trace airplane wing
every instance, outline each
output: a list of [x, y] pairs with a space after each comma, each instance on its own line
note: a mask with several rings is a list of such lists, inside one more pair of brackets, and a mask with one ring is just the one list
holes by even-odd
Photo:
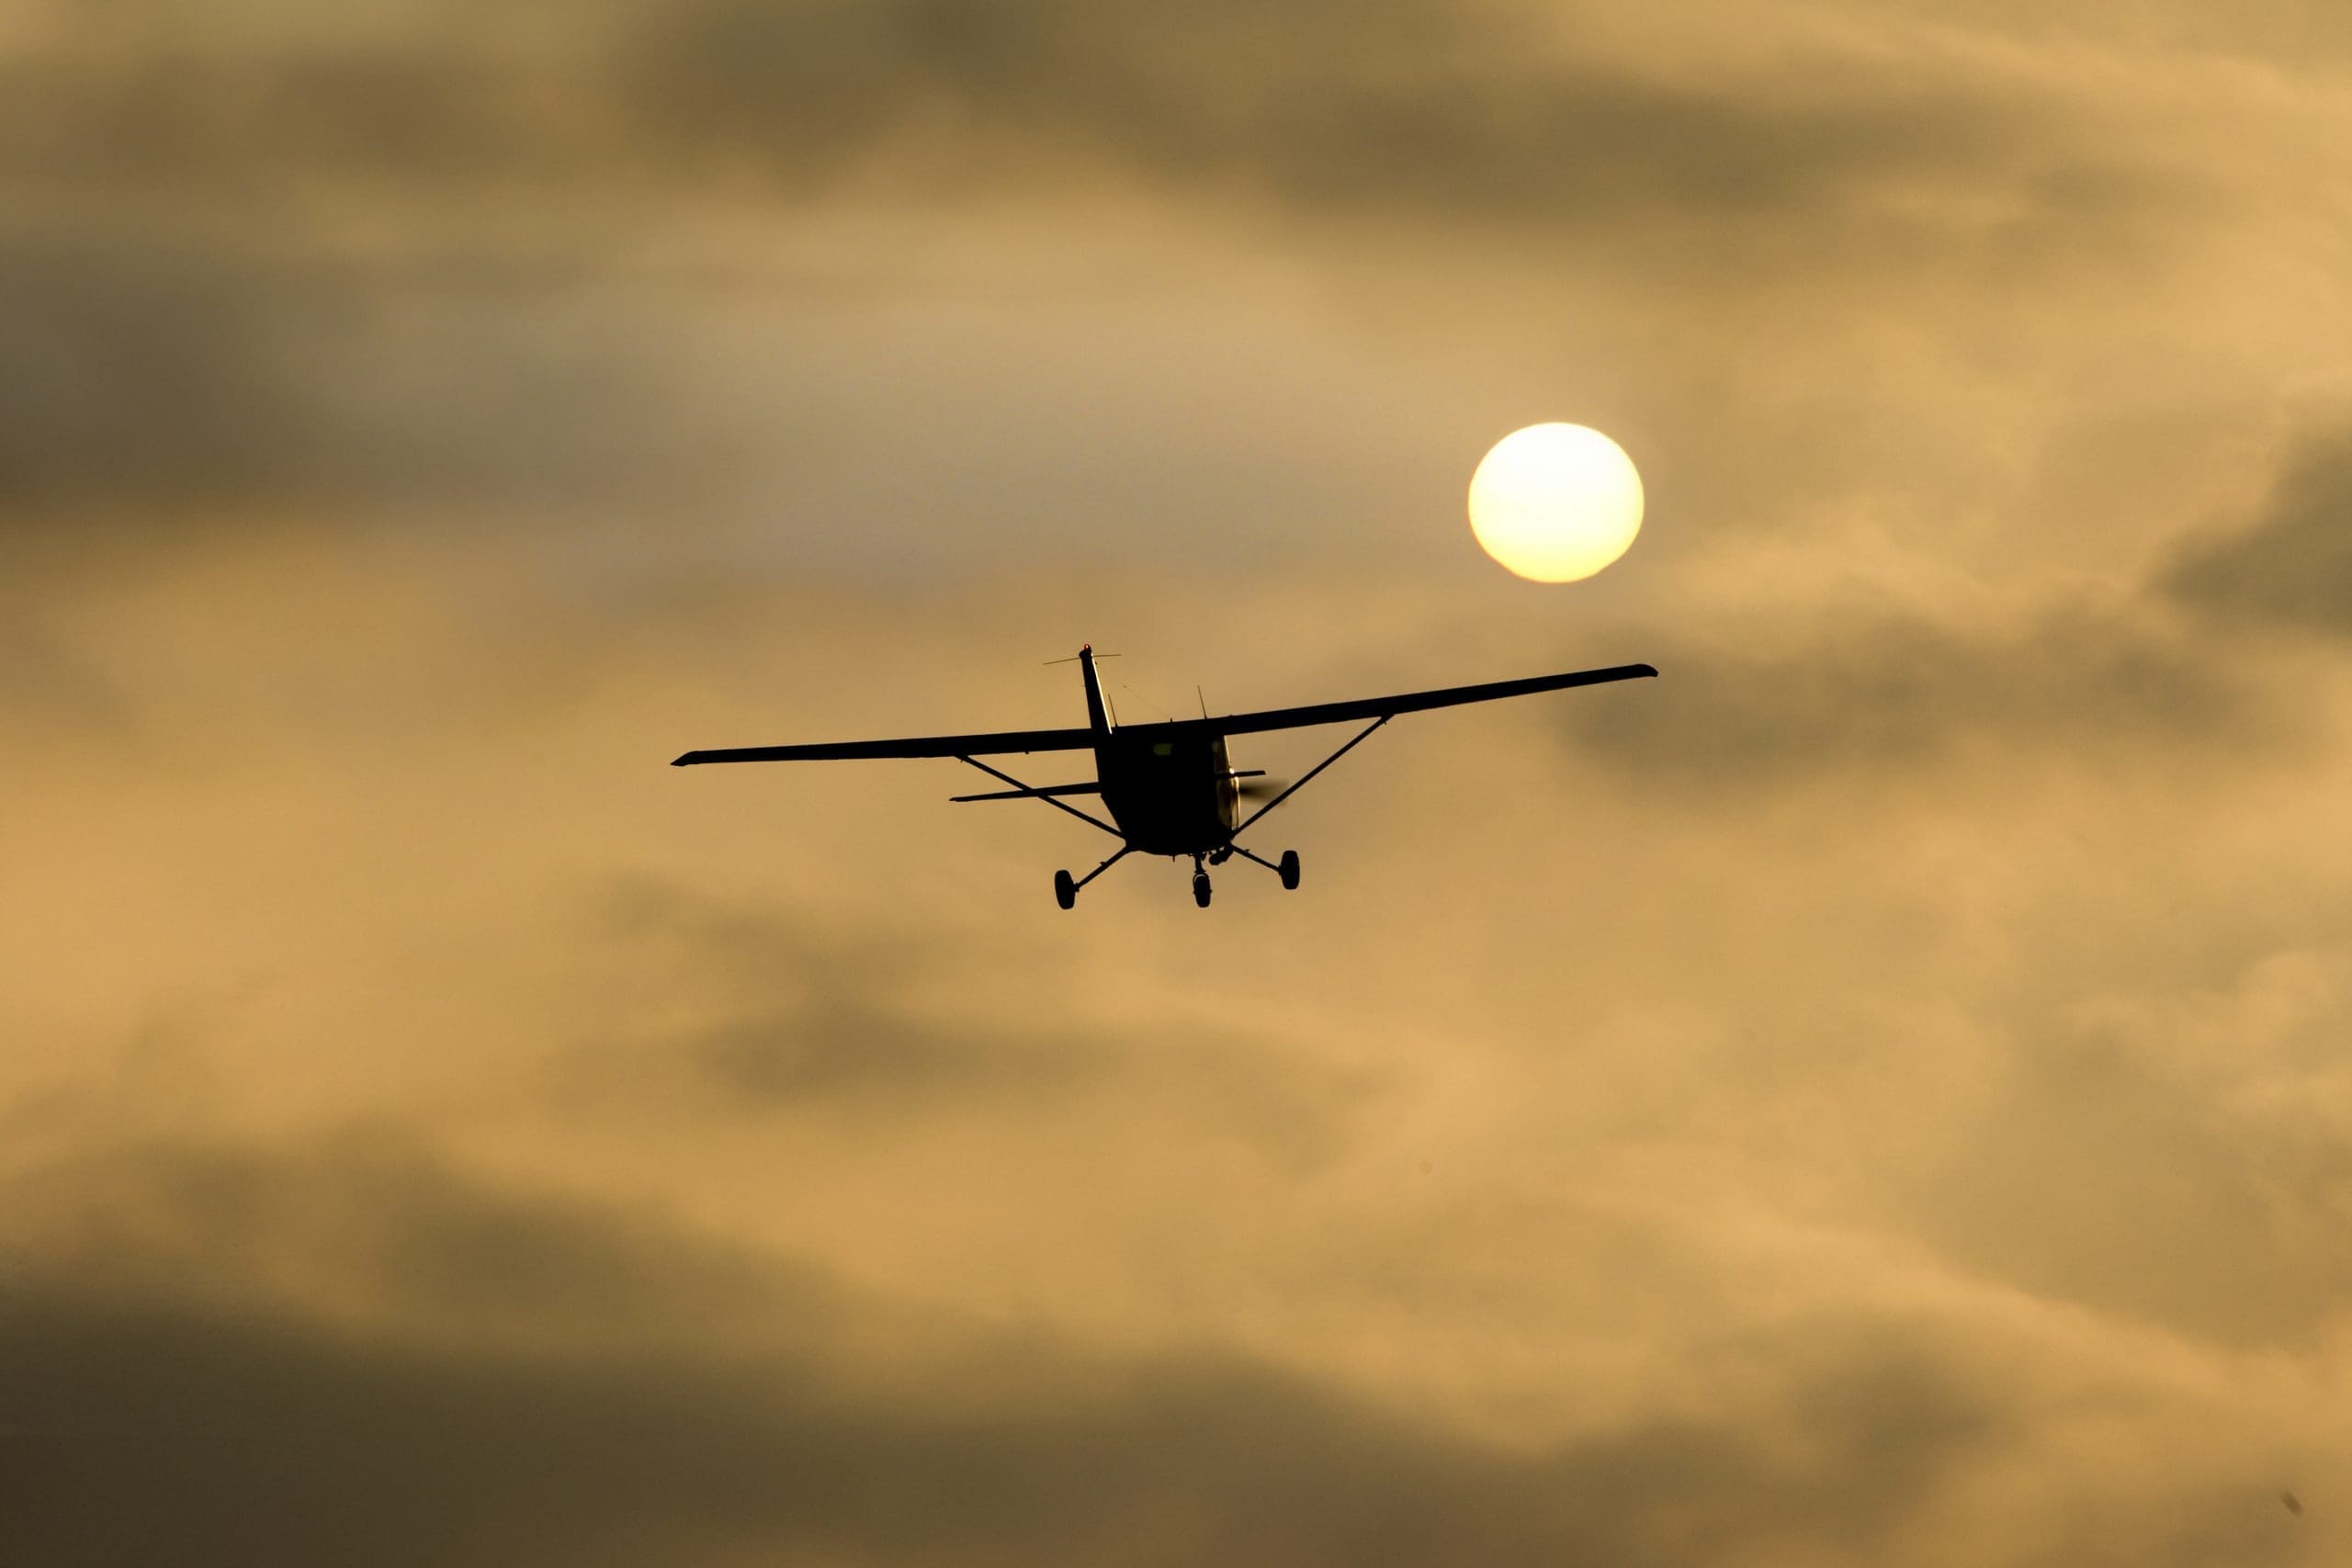
[[673, 766], [733, 762], [866, 759], [941, 758], [1091, 748], [1095, 739], [1091, 729], [1070, 728], [924, 737], [876, 740], [692, 750], [674, 759]]
[[1344, 721], [1389, 717], [1398, 714], [1490, 701], [1525, 694], [1657, 675], [1655, 667], [1639, 663], [1608, 668], [1227, 716], [1205, 719], [1180, 720], [1163, 725], [1127, 727], [1131, 730], [1140, 728], [1202, 731], [1229, 735], [1302, 728]]
[[[1206, 718], [1122, 727], [1121, 733], [1132, 736], [1148, 733], [1229, 734], [1261, 732], [1363, 719], [1655, 675], [1656, 668], [1646, 664], [1631, 665]], [[1077, 728], [891, 739], [692, 750], [673, 760], [673, 766], [757, 761], [958, 757], [1091, 748], [1097, 739], [1090, 728]]]

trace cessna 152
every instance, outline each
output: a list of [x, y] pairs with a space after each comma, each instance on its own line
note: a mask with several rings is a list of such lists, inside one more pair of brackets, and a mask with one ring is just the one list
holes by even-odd
[[[1073, 907], [1079, 890], [1132, 852], [1193, 859], [1194, 902], [1204, 908], [1212, 900], [1208, 868], [1238, 855], [1276, 873], [1286, 890], [1298, 886], [1301, 864], [1295, 850], [1271, 863], [1237, 842], [1239, 835], [1398, 714], [1656, 675], [1655, 667], [1636, 664], [1266, 711], [1122, 726], [1115, 724], [1104, 699], [1091, 644], [1075, 656], [1083, 671], [1087, 728], [694, 750], [675, 758], [673, 766], [757, 761], [954, 757], [1013, 788], [951, 798], [958, 802], [1035, 798], [1120, 839], [1121, 848], [1082, 878], [1057, 869], [1054, 880], [1057, 901], [1064, 910]], [[1372, 722], [1295, 783], [1277, 787], [1258, 770], [1234, 770], [1227, 760], [1227, 737], [1361, 720]], [[1091, 750], [1097, 777], [1094, 781], [1043, 786], [1029, 785], [978, 757], [1053, 750]], [[1068, 803], [1067, 796], [1099, 795], [1112, 819], [1109, 823]], [[1241, 802], [1262, 792], [1272, 795], [1243, 818]]]

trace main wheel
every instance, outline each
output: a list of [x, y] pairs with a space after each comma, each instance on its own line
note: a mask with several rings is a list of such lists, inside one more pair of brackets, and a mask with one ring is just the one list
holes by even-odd
[[1193, 882], [1193, 891], [1196, 905], [1204, 908], [1209, 907], [1212, 895], [1211, 882], [1205, 872], [1196, 873]]
[[1056, 871], [1054, 881], [1055, 896], [1059, 908], [1065, 910], [1070, 909], [1074, 905], [1078, 889], [1068, 869]]
[[1300, 859], [1295, 850], [1286, 850], [1281, 856], [1277, 869], [1282, 885], [1287, 890], [1295, 890], [1299, 884], [1300, 876]]

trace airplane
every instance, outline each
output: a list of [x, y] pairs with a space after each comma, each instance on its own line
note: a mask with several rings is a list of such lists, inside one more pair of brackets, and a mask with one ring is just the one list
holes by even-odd
[[[1208, 908], [1212, 893], [1208, 870], [1237, 855], [1275, 873], [1285, 890], [1298, 887], [1301, 863], [1295, 849], [1270, 862], [1238, 842], [1238, 837], [1398, 714], [1657, 675], [1656, 668], [1643, 663], [1280, 709], [1120, 726], [1106, 705], [1091, 643], [1077, 653], [1083, 679], [1088, 727], [876, 740], [691, 750], [674, 759], [673, 766], [761, 761], [953, 757], [1012, 788], [950, 798], [955, 802], [1037, 799], [1117, 838], [1121, 848], [1081, 878], [1057, 869], [1053, 883], [1059, 908], [1072, 908], [1080, 890], [1132, 852], [1192, 859], [1194, 903]], [[1235, 770], [1227, 758], [1227, 737], [1361, 720], [1372, 722], [1295, 783], [1278, 786], [1260, 770]], [[1056, 750], [1091, 750], [1096, 780], [1035, 787], [978, 758]], [[1111, 822], [1072, 806], [1065, 796], [1099, 795]], [[1241, 802], [1272, 795], [1245, 818]]]

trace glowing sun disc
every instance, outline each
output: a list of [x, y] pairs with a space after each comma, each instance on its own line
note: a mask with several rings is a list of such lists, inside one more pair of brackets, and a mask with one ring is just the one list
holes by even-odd
[[1590, 577], [1614, 561], [1629, 547], [1639, 530], [1645, 507], [1642, 483], [1630, 457], [1611, 437], [1585, 426], [1553, 422], [1522, 428], [1498, 441], [1477, 466], [1468, 491], [1468, 515], [1474, 534], [1486, 552], [1516, 575], [1542, 582], [1566, 582]]

